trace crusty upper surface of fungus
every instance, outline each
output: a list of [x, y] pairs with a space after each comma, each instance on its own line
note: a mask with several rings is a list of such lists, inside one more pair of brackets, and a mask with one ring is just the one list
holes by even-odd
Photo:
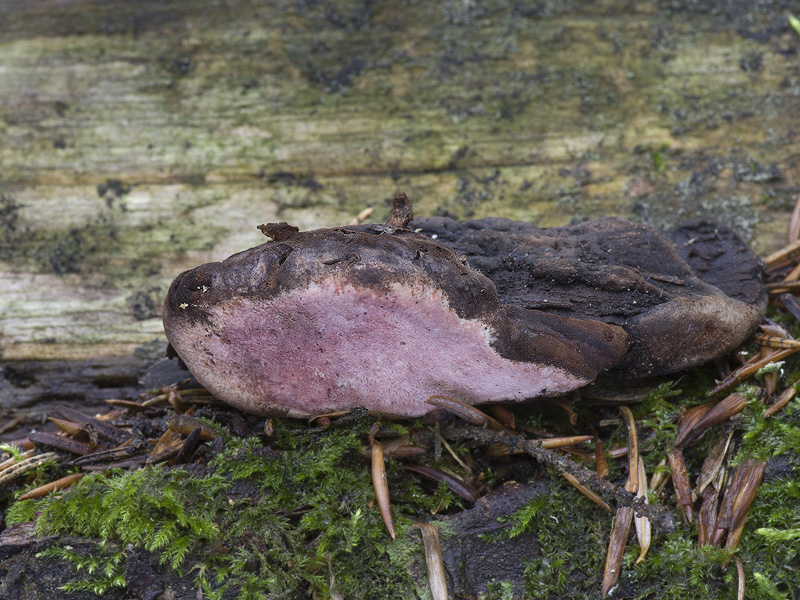
[[542, 229], [527, 223], [494, 217], [462, 223], [445, 217], [415, 220], [412, 227], [466, 256], [468, 262], [495, 282], [500, 301], [523, 309], [537, 309], [552, 315], [598, 320], [624, 328], [630, 337], [630, 351], [612, 372], [622, 377], [639, 377], [672, 373], [713, 360], [735, 349], [753, 332], [764, 316], [768, 296], [761, 282], [761, 262], [730, 229], [702, 221], [690, 222], [668, 235], [647, 226], [613, 218], [601, 218], [575, 226]]

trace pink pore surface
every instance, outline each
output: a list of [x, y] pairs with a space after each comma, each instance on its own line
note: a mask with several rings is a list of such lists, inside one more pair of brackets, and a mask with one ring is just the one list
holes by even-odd
[[233, 299], [216, 304], [207, 315], [212, 325], [183, 326], [171, 341], [200, 383], [224, 401], [255, 414], [284, 414], [301, 417], [363, 406], [371, 410], [418, 417], [434, 408], [424, 402], [429, 395], [446, 394], [471, 404], [522, 399], [572, 390], [590, 382], [555, 366], [502, 359], [490, 345], [493, 331], [480, 321], [462, 319], [451, 309], [442, 293], [431, 287], [394, 284], [387, 293], [338, 285], [331, 279], [267, 299]]

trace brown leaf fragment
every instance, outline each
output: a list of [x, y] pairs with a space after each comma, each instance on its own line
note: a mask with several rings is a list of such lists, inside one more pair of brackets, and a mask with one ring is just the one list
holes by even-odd
[[202, 433], [202, 429], [199, 427], [195, 429], [184, 439], [183, 444], [175, 458], [173, 464], [182, 464], [190, 462], [192, 456], [201, 441]]
[[561, 475], [581, 493], [599, 506], [610, 512], [611, 512], [611, 507], [594, 492], [583, 485], [572, 475], [563, 471]]
[[763, 379], [764, 385], [764, 391], [767, 397], [772, 397], [777, 387], [778, 381], [778, 372], [770, 372], [763, 375]]
[[716, 478], [723, 463], [733, 435], [733, 430], [731, 426], [727, 426], [716, 435], [712, 441], [701, 469], [696, 481], [693, 493], [695, 499], [702, 495], [707, 486]]
[[702, 546], [709, 544], [716, 526], [718, 493], [715, 487], [711, 486], [705, 489], [702, 498], [702, 502], [698, 514], [699, 535], [698, 536], [698, 545]]
[[693, 507], [692, 502], [691, 489], [682, 451], [679, 447], [676, 447], [666, 453], [672, 473], [673, 486], [675, 490], [677, 498], [677, 502], [681, 510], [683, 516], [684, 522], [691, 523], [693, 519]]
[[693, 431], [697, 432], [727, 420], [742, 411], [747, 405], [748, 400], [745, 396], [739, 393], [732, 393], [705, 412], [694, 426]]
[[703, 412], [692, 425], [691, 429], [681, 426], [675, 442], [677, 446], [690, 436], [689, 435], [698, 433], [712, 426], [727, 420], [733, 416], [741, 412], [747, 405], [748, 399], [740, 393], [734, 393], [729, 395]]
[[431, 524], [418, 522], [411, 525], [415, 528], [420, 530], [422, 536], [426, 559], [429, 583], [433, 600], [448, 600], [449, 596], [447, 586], [444, 562], [437, 528]]
[[625, 506], [621, 506], [617, 508], [611, 532], [603, 576], [602, 587], [602, 596], [605, 597], [616, 584], [618, 579], [623, 556], [629, 535], [634, 514], [631, 508]]
[[726, 540], [725, 549], [733, 553], [736, 549], [740, 540], [746, 522], [746, 518], [739, 526], [734, 529], [729, 531]]
[[724, 495], [711, 541], [713, 545], [721, 546], [722, 540], [727, 532], [734, 532], [743, 523], [763, 477], [766, 463], [749, 458], [740, 463], [728, 485]]
[[29, 438], [32, 442], [67, 452], [76, 455], [87, 455], [92, 449], [90, 445], [85, 443], [74, 440], [68, 437], [42, 432], [30, 433]]
[[775, 323], [769, 322], [762, 322], [759, 326], [766, 336], [771, 337], [775, 337], [779, 339], [792, 339], [790, 335], [784, 327]]
[[188, 416], [180, 414], [174, 414], [167, 420], [167, 427], [171, 430], [184, 435], [188, 435], [197, 428], [201, 429], [200, 440], [207, 441], [216, 438], [218, 434], [214, 429], [206, 423], [198, 419]]
[[768, 407], [764, 413], [764, 417], [767, 418], [772, 416], [784, 408], [795, 396], [797, 392], [796, 386], [792, 385], [784, 390], [778, 397], [773, 404]]
[[170, 429], [168, 429], [157, 441], [152, 451], [147, 459], [147, 464], [157, 464], [174, 458], [180, 451], [183, 445], [183, 441], [179, 434]]
[[731, 516], [729, 530], [733, 531], [743, 524], [746, 518], [750, 507], [763, 478], [766, 466], [766, 461], [756, 461], [752, 459], [746, 459], [743, 463], [748, 463], [743, 467], [744, 473], [740, 490], [736, 495], [735, 500], [731, 512]]
[[605, 455], [603, 443], [599, 438], [596, 438], [594, 446], [595, 466], [598, 476], [602, 479], [606, 478], [610, 470], [609, 465]]
[[396, 537], [389, 495], [388, 482], [386, 476], [383, 448], [380, 442], [373, 440], [372, 447], [372, 469], [371, 469], [373, 485], [376, 496], [377, 502], [381, 516], [392, 539]]
[[97, 418], [91, 417], [69, 407], [61, 406], [54, 409], [51, 416], [76, 423], [78, 424], [91, 435], [95, 433], [99, 436], [115, 444], [119, 444], [131, 438], [131, 434]]
[[410, 201], [406, 194], [401, 192], [394, 197], [392, 201], [392, 211], [389, 217], [385, 223], [386, 226], [401, 229], [406, 229], [409, 223], [413, 220], [414, 216], [413, 209]]
[[77, 436], [86, 433], [85, 429], [78, 423], [66, 420], [54, 418], [55, 417], [48, 417], [48, 420], [52, 422], [63, 432], [71, 436]]
[[714, 404], [714, 402], [709, 402], [692, 407], [686, 410], [681, 417], [675, 441], [675, 446], [680, 445], [694, 428], [696, 424], [702, 417]]
[[43, 497], [53, 492], [68, 488], [79, 481], [84, 477], [85, 473], [74, 473], [36, 488], [24, 494], [18, 498], [19, 501]]

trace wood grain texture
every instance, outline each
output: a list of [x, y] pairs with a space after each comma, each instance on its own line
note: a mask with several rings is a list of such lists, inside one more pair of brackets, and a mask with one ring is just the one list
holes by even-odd
[[[145, 344], [164, 342], [158, 313], [167, 286], [179, 271], [254, 245], [263, 239], [255, 225], [281, 219], [305, 229], [345, 222], [366, 206], [376, 206], [375, 221], [384, 220], [396, 191], [407, 191], [419, 216], [438, 214], [466, 218], [506, 216], [549, 226], [611, 213], [660, 226], [704, 214], [736, 226], [763, 252], [779, 247], [798, 190], [800, 39], [787, 23], [785, 2], [458, 2], [246, 2], [82, 0], [65, 2], [0, 0], [0, 341], [0, 405], [19, 404], [21, 386], [7, 372], [27, 361], [113, 362]], [[27, 402], [39, 382], [28, 385]]]

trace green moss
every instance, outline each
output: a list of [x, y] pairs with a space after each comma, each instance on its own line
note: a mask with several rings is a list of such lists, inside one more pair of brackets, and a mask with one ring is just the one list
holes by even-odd
[[[356, 424], [323, 433], [296, 435], [281, 425], [271, 448], [266, 448], [260, 439], [227, 438], [225, 448], [210, 464], [210, 472], [199, 478], [184, 470], [149, 467], [132, 472], [115, 471], [105, 474], [89, 474], [72, 490], [37, 501], [16, 502], [6, 517], [9, 524], [34, 518], [39, 534], [68, 534], [106, 540], [123, 549], [129, 544], [156, 553], [159, 563], [182, 573], [194, 572], [196, 584], [207, 598], [219, 598], [227, 589], [240, 598], [302, 596], [310, 587], [327, 598], [330, 582], [327, 562], [329, 558], [339, 587], [363, 598], [409, 598], [410, 578], [403, 565], [392, 559], [390, 540], [376, 508], [371, 506], [374, 495], [370, 473], [359, 453], [364, 425]], [[64, 589], [100, 592], [121, 582], [118, 555], [111, 550], [100, 556], [80, 557], [61, 547], [49, 554], [69, 560], [89, 576], [74, 580]], [[398, 516], [396, 522], [401, 536], [408, 522]]]

